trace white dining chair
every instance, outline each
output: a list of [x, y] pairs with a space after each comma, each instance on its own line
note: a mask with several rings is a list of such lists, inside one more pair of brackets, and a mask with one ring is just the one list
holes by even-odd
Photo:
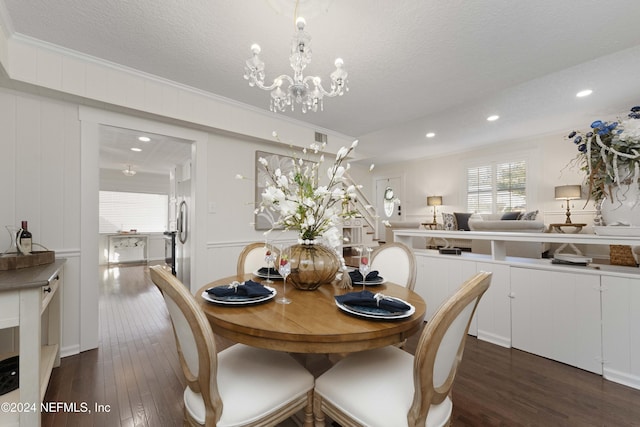
[[312, 405], [314, 377], [287, 353], [256, 348], [241, 344], [236, 344], [217, 353], [213, 332], [209, 322], [193, 296], [181, 282], [160, 266], [152, 266], [150, 270], [152, 282], [160, 289], [168, 309], [176, 340], [178, 354], [187, 385], [183, 393], [185, 424], [191, 426], [216, 426], [220, 427], [241, 426], [274, 426], [303, 409], [305, 426], [309, 427], [313, 424]]
[[267, 248], [275, 254], [277, 260], [279, 257], [279, 250], [270, 244], [266, 244], [263, 242], [256, 242], [248, 244], [244, 247], [238, 257], [237, 266], [237, 275], [243, 275], [254, 272], [259, 269], [266, 266], [265, 257]]
[[453, 405], [451, 398], [451, 391], [459, 364], [462, 358], [466, 338], [471, 320], [480, 299], [490, 285], [491, 273], [481, 272], [470, 278], [441, 306], [422, 332], [414, 356], [394, 346], [371, 350], [348, 355], [316, 379], [314, 398], [314, 414], [317, 425], [324, 425], [325, 414], [344, 427], [359, 426], [379, 427], [398, 426], [446, 426], [450, 424]]
[[415, 286], [416, 274], [416, 265], [414, 253], [409, 247], [402, 243], [398, 242], [393, 242], [384, 244], [375, 248], [372, 253], [370, 262], [371, 270], [377, 270], [382, 277], [387, 281], [403, 286], [413, 290]]

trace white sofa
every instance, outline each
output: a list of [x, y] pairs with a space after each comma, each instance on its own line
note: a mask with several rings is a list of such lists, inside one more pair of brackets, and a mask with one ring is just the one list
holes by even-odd
[[[539, 220], [501, 220], [503, 214], [474, 214], [469, 220], [469, 228], [471, 231], [494, 232], [526, 232], [537, 233], [546, 231], [546, 227], [543, 221]], [[507, 256], [534, 258], [541, 258], [544, 252], [550, 249], [548, 243], [524, 242], [507, 242], [506, 247]], [[472, 252], [476, 253], [491, 254], [490, 241], [482, 240], [473, 240], [471, 246]]]

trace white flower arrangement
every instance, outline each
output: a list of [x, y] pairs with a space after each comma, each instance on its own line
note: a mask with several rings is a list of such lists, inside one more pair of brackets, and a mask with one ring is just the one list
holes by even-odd
[[[267, 179], [258, 211], [269, 210], [277, 214], [278, 219], [273, 223], [272, 228], [281, 227], [287, 230], [299, 230], [299, 243], [309, 244], [323, 241], [335, 250], [342, 244], [342, 234], [338, 227], [346, 219], [355, 217], [358, 212], [350, 209], [349, 202], [356, 197], [356, 187], [352, 184], [345, 186], [345, 172], [350, 169], [350, 164], [345, 160], [356, 147], [359, 141], [355, 140], [350, 147], [343, 147], [338, 150], [334, 163], [327, 169], [328, 185], [319, 185], [319, 171], [324, 161], [324, 151], [327, 143], [319, 144], [315, 143], [302, 150], [305, 157], [310, 151], [315, 155], [319, 155], [319, 161], [315, 162], [294, 156], [290, 172], [284, 174], [280, 168], [272, 169], [265, 158], [258, 159], [267, 172]], [[279, 138], [275, 132], [274, 137]]]

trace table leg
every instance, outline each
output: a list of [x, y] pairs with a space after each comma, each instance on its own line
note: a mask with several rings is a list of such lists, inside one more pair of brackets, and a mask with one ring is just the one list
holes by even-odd
[[560, 254], [563, 249], [568, 246], [574, 251], [576, 255], [578, 255], [582, 256], [584, 254], [572, 243], [564, 243], [558, 248], [554, 251], [554, 255], [556, 254]]

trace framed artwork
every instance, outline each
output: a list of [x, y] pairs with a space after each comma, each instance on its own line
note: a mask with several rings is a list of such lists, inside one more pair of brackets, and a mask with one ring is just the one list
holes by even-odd
[[[294, 170], [296, 160], [294, 157], [266, 152], [260, 151], [255, 151], [255, 205], [258, 209], [262, 200], [262, 194], [266, 188], [266, 183], [271, 181], [264, 166], [259, 161], [260, 157], [265, 159], [270, 170], [274, 171], [279, 168], [283, 175], [287, 175]], [[262, 212], [258, 211], [255, 215], [255, 230], [268, 230], [272, 228], [274, 223], [279, 219], [278, 213], [265, 209]], [[282, 230], [284, 227], [279, 226], [274, 228]], [[315, 163], [310, 161], [303, 161], [310, 164]]]

